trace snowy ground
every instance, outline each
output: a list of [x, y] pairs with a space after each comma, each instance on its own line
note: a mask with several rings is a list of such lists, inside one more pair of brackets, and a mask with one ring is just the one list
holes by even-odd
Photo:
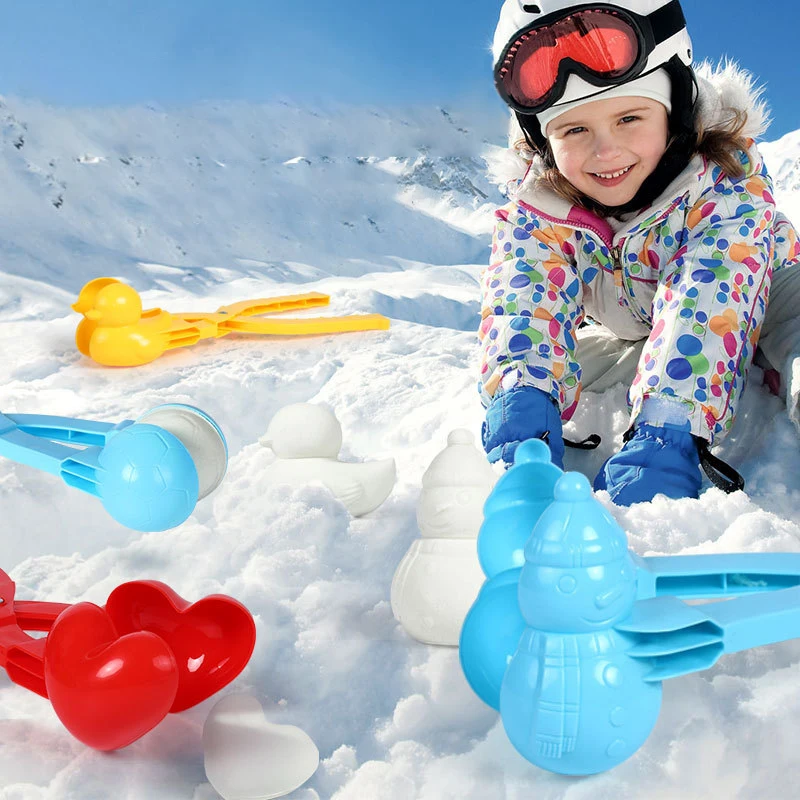
[[[40, 472], [0, 460], [0, 502], [7, 532], [0, 543], [0, 566], [17, 581], [19, 599], [103, 602], [115, 585], [147, 577], [167, 582], [187, 600], [222, 591], [242, 601], [256, 617], [259, 638], [250, 665], [228, 691], [250, 691], [262, 701], [271, 720], [301, 726], [317, 743], [323, 762], [310, 782], [290, 796], [296, 800], [592, 800], [794, 797], [800, 780], [800, 640], [727, 657], [706, 673], [667, 682], [659, 725], [637, 755], [610, 773], [578, 781], [540, 771], [514, 752], [495, 713], [470, 693], [453, 649], [428, 647], [410, 640], [392, 617], [388, 594], [394, 570], [417, 533], [415, 513], [422, 473], [455, 427], [478, 429], [482, 415], [475, 390], [478, 284], [494, 193], [481, 181], [478, 158], [487, 138], [502, 141], [498, 119], [476, 132], [441, 112], [420, 113], [409, 123], [369, 114], [383, 126], [371, 151], [363, 125], [343, 115], [317, 120], [331, 144], [297, 142], [285, 120], [279, 141], [264, 128], [278, 113], [238, 108], [198, 114], [167, 116], [139, 110], [70, 114], [19, 103], [6, 104], [0, 167], [6, 183], [2, 229], [0, 406], [5, 412], [54, 413], [101, 420], [133, 418], [162, 401], [190, 402], [212, 415], [224, 429], [230, 449], [229, 471], [221, 487], [176, 531], [139, 535], [112, 522], [99, 503]], [[65, 731], [46, 702], [0, 676], [0, 799], [5, 800], [211, 800], [217, 796], [203, 775], [202, 726], [215, 699], [168, 719], [134, 745], [111, 755], [88, 750]], [[768, 395], [755, 368], [737, 428], [720, 453], [745, 474], [749, 493], [728, 497], [712, 489], [696, 501], [661, 501], [616, 513], [639, 554], [800, 551], [800, 446], [780, 400]], [[144, 368], [104, 369], [79, 356], [72, 342], [77, 319], [68, 309], [85, 279], [116, 274], [143, 290], [147, 306], [208, 311], [237, 299], [310, 291], [331, 293], [331, 313], [381, 312], [393, 318], [389, 332], [288, 339], [229, 338], [173, 353]], [[398, 481], [390, 498], [375, 512], [356, 521], [322, 488], [264, 488], [258, 475], [273, 455], [257, 443], [276, 409], [298, 400], [328, 404], [343, 424], [345, 458], [397, 459]], [[567, 466], [591, 475], [618, 443], [626, 424], [623, 386], [585, 399], [567, 434], [601, 433], [604, 448], [594, 454], [570, 453]], [[795, 140], [773, 152], [786, 176], [798, 175]], [[119, 156], [143, 159], [151, 158], [134, 187]], [[137, 119], [151, 115], [144, 140]], [[188, 143], [166, 132], [185, 129]]]

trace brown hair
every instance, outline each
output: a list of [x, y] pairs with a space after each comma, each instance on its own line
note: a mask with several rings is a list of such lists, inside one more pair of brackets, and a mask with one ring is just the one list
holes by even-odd
[[[729, 109], [730, 117], [723, 123], [707, 128], [700, 125], [697, 132], [697, 141], [694, 149], [695, 153], [718, 165], [726, 176], [736, 180], [744, 177], [745, 171], [738, 153], [747, 151], [752, 142], [743, 135], [748, 119], [746, 111], [738, 109]], [[565, 178], [557, 168], [548, 142], [543, 151], [538, 153], [544, 161], [545, 169], [537, 180], [537, 185], [547, 188], [574, 205], [591, 207], [592, 203]], [[536, 153], [524, 137], [514, 142], [513, 148], [528, 160], [532, 160]], [[673, 143], [671, 139], [667, 147]]]

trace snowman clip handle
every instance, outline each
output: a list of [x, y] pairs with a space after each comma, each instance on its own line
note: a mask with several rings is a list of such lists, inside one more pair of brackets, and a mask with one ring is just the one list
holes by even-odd
[[700, 605], [689, 605], [677, 597], [666, 595], [644, 600], [636, 604], [630, 617], [616, 627], [630, 636], [633, 644], [627, 655], [645, 662], [649, 668], [644, 680], [648, 682], [661, 681], [708, 669], [723, 655], [769, 644], [777, 643], [800, 637], [800, 586], [739, 594], [728, 601]]

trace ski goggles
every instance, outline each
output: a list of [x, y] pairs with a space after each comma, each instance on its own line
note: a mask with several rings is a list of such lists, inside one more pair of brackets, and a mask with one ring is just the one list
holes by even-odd
[[613, 5], [595, 4], [570, 9], [543, 19], [522, 30], [506, 48], [495, 70], [495, 82], [501, 96], [510, 107], [523, 114], [536, 114], [554, 104], [563, 95], [569, 75], [576, 74], [599, 87], [612, 86], [635, 78], [642, 72], [651, 53], [661, 44], [684, 29], [687, 24], [679, 1], [673, 0], [649, 15], [643, 16]]

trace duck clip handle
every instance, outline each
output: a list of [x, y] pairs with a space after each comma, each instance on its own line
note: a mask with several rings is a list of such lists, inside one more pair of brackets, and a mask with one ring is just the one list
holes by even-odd
[[221, 430], [211, 417], [195, 407], [181, 404], [169, 404], [156, 407], [137, 419], [112, 423], [57, 416], [22, 414], [0, 414], [0, 456], [58, 476], [68, 485], [99, 498], [110, 515], [121, 524], [138, 531], [160, 531], [175, 527], [187, 519], [198, 501], [219, 485], [227, 469], [227, 446]]
[[106, 366], [127, 367], [148, 364], [169, 350], [195, 345], [200, 340], [223, 337], [233, 333], [273, 335], [310, 335], [372, 330], [388, 330], [391, 321], [380, 314], [274, 319], [269, 316], [295, 310], [305, 310], [327, 306], [331, 300], [329, 296], [318, 292], [242, 301], [221, 307], [214, 312], [169, 312], [158, 308], [144, 309], [141, 297], [135, 289], [113, 278], [100, 277], [85, 284], [72, 308], [83, 316], [76, 331], [76, 345], [81, 353]]
[[[87, 602], [73, 604], [14, 600], [15, 586], [10, 577], [0, 569], [0, 664], [13, 682], [49, 700], [57, 716], [71, 734], [85, 744], [101, 751], [123, 748], [148, 732], [170, 713], [177, 713], [201, 702], [235, 679], [251, 658], [256, 635], [254, 619], [241, 603], [224, 595], [211, 595], [191, 605], [166, 585], [157, 581], [132, 581], [114, 588], [103, 607]], [[27, 631], [46, 632], [44, 637], [33, 638]]]

